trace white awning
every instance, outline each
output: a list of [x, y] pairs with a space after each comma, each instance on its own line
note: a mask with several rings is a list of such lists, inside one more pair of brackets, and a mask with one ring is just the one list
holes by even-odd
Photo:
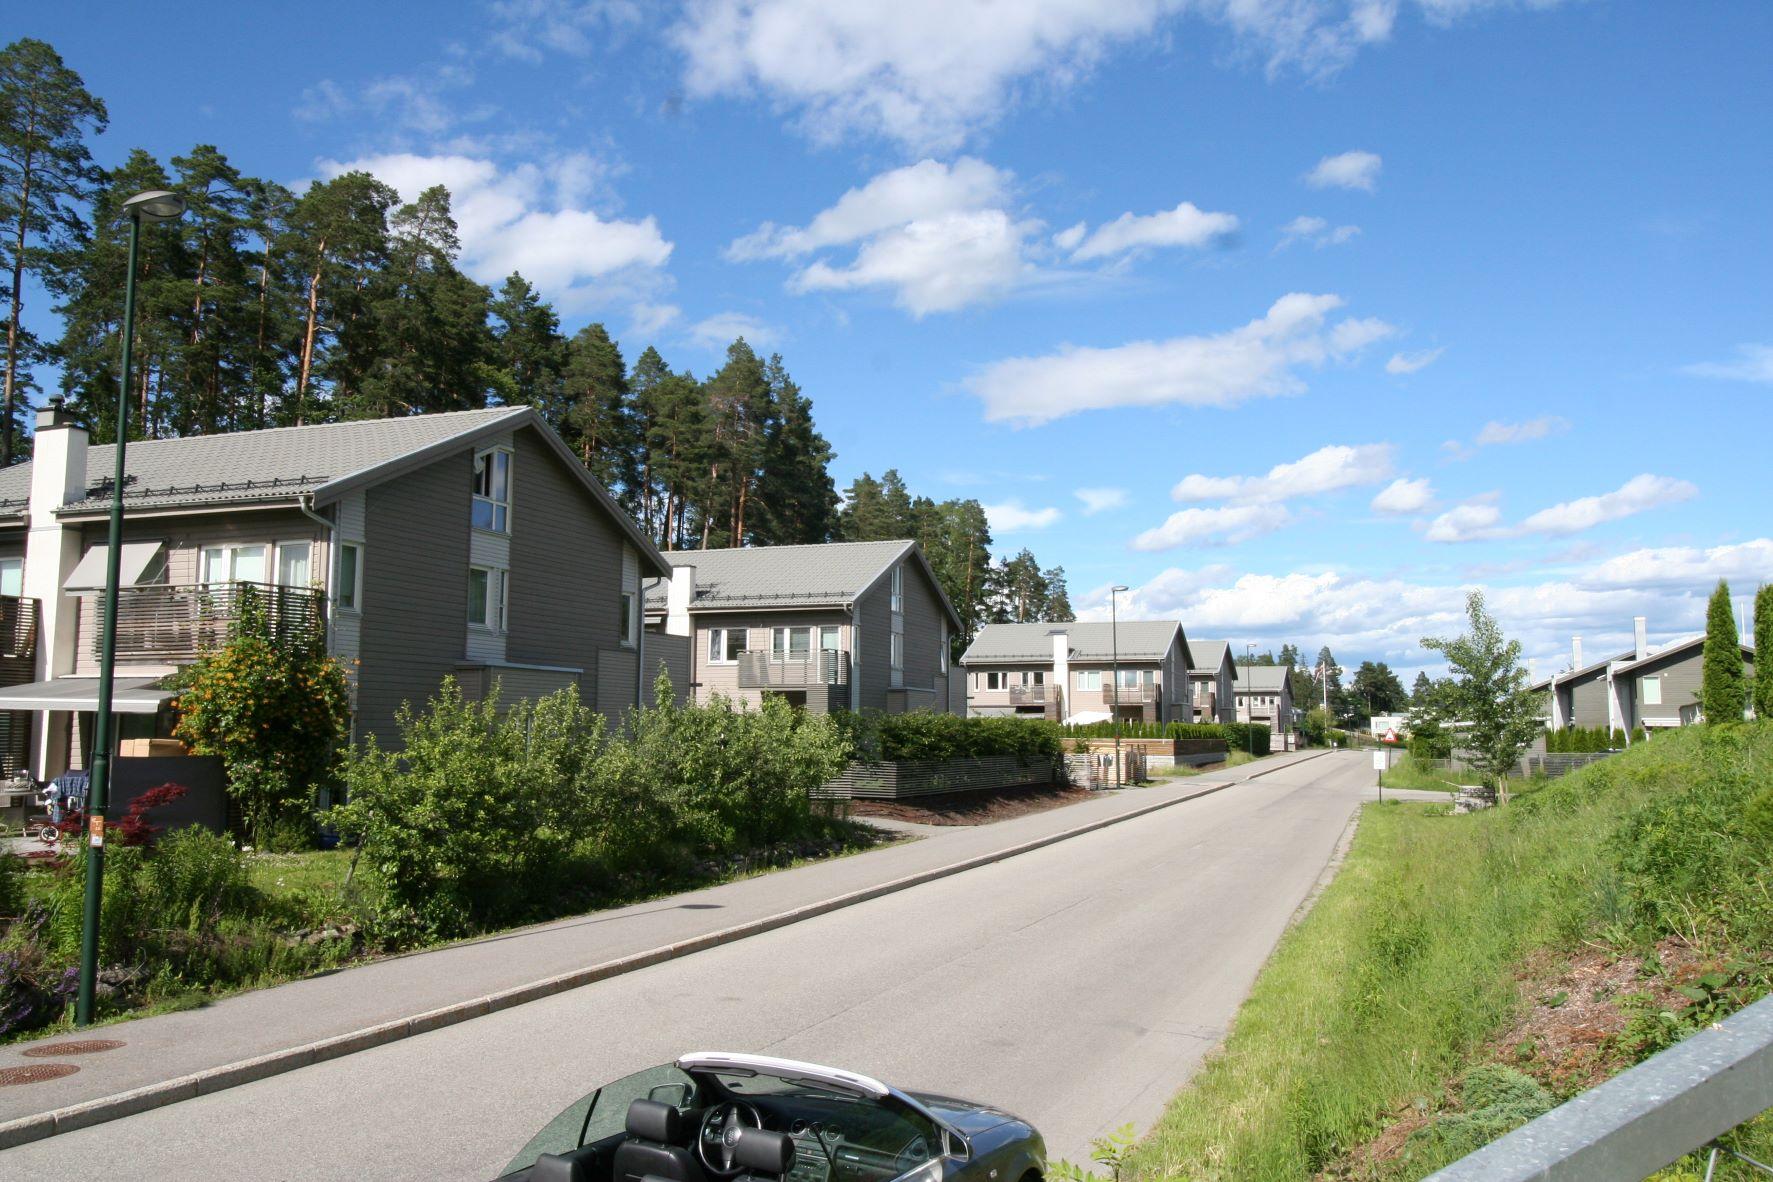
[[[66, 591], [102, 590], [106, 584], [108, 544], [95, 544], [85, 553], [64, 585]], [[158, 541], [124, 542], [120, 554], [119, 582], [121, 586], [134, 586], [163, 550], [163, 543]]]
[[[97, 706], [98, 677], [67, 677], [0, 688], [0, 710], [53, 711], [95, 711]], [[173, 691], [153, 688], [159, 677], [119, 677], [114, 680], [112, 707], [115, 714], [155, 714], [166, 699], [176, 696]]]

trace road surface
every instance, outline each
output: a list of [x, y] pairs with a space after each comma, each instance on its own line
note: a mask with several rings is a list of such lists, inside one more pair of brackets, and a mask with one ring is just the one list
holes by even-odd
[[1363, 754], [1329, 754], [1215, 794], [1024, 855], [716, 949], [345, 1058], [0, 1153], [0, 1178], [413, 1179], [489, 1179], [552, 1114], [597, 1084], [694, 1049], [750, 1051], [836, 1064], [905, 1086], [975, 1097], [1017, 1111], [1042, 1128], [1053, 1156], [1084, 1161], [1091, 1137], [1130, 1121], [1144, 1129], [1222, 1035], [1265, 957], [1324, 870], [1360, 798], [1371, 795], [1372, 772]]

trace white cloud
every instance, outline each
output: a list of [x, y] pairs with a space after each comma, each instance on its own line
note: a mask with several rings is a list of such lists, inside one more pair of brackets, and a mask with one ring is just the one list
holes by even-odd
[[1126, 506], [1131, 502], [1127, 490], [1120, 488], [1077, 488], [1073, 494], [1084, 503], [1086, 516]]
[[1584, 586], [1602, 588], [1689, 587], [1708, 592], [1718, 579], [1732, 580], [1740, 591], [1764, 583], [1773, 583], [1773, 539], [1763, 538], [1741, 543], [1726, 544], [1708, 548], [1684, 547], [1644, 548], [1601, 561], [1578, 579]]
[[1291, 514], [1283, 504], [1246, 504], [1205, 508], [1190, 508], [1173, 513], [1161, 525], [1138, 534], [1131, 542], [1132, 549], [1149, 552], [1166, 550], [1193, 543], [1216, 545], [1241, 542], [1279, 529], [1291, 520]]
[[1430, 523], [1424, 535], [1428, 541], [1455, 543], [1532, 535], [1563, 536], [1582, 532], [1602, 524], [1690, 499], [1698, 494], [1698, 487], [1687, 481], [1650, 474], [1642, 474], [1632, 478], [1615, 491], [1555, 504], [1530, 515], [1515, 526], [1503, 525], [1495, 494], [1474, 498], [1443, 512]]
[[1261, 318], [1222, 334], [1134, 342], [1106, 349], [1066, 345], [1050, 355], [1001, 359], [965, 381], [965, 386], [983, 401], [988, 420], [1039, 424], [1088, 409], [1141, 405], [1231, 406], [1251, 399], [1295, 393], [1304, 388], [1297, 370], [1349, 359], [1365, 345], [1395, 331], [1382, 321], [1345, 319], [1326, 329], [1327, 319], [1344, 303], [1339, 296], [1293, 293], [1279, 298]]
[[1317, 216], [1301, 215], [1280, 228], [1280, 237], [1274, 249], [1276, 253], [1298, 243], [1308, 243], [1318, 249], [1345, 244], [1361, 233], [1360, 227], [1355, 225], [1343, 225], [1332, 227], [1326, 219]]
[[1073, 251], [1084, 238], [1087, 232], [1087, 222], [1080, 221], [1064, 230], [1055, 233], [1052, 237], [1054, 244], [1060, 249], [1067, 252]]
[[[1179, 246], [1184, 247], [1202, 247], [1223, 239], [1238, 228], [1240, 219], [1229, 213], [1204, 211], [1187, 201], [1182, 201], [1173, 209], [1147, 215], [1122, 214], [1115, 220], [1100, 226], [1072, 250], [1072, 258], [1082, 261], [1106, 257], [1143, 247]], [[1078, 227], [1061, 233], [1069, 238]]]
[[1762, 383], [1773, 383], [1773, 346], [1757, 344], [1745, 344], [1737, 346], [1737, 359], [1730, 362], [1709, 362], [1693, 364], [1685, 367], [1684, 372], [1701, 377]]
[[849, 189], [829, 208], [819, 213], [804, 228], [767, 223], [729, 245], [726, 257], [738, 261], [765, 258], [796, 258], [826, 247], [844, 245], [918, 221], [958, 212], [984, 209], [1004, 203], [1013, 175], [970, 157], [960, 157], [951, 166], [929, 159], [879, 174], [862, 186]]
[[1580, 532], [1601, 524], [1690, 499], [1698, 494], [1698, 488], [1690, 482], [1651, 474], [1640, 474], [1612, 492], [1557, 504], [1530, 515], [1520, 527], [1523, 532], [1550, 534], [1570, 534]]
[[1433, 504], [1434, 494], [1430, 481], [1426, 478], [1415, 479], [1399, 478], [1378, 493], [1371, 502], [1371, 508], [1377, 512], [1396, 515], [1407, 515], [1421, 512]]
[[1225, 500], [1241, 504], [1268, 504], [1381, 482], [1392, 474], [1392, 449], [1390, 444], [1353, 445], [1328, 445], [1295, 461], [1277, 464], [1261, 477], [1216, 477], [1192, 474], [1185, 477], [1170, 490], [1173, 498], [1179, 501]]
[[489, 7], [498, 26], [492, 37], [492, 45], [506, 56], [529, 62], [541, 61], [546, 50], [577, 56], [587, 56], [642, 23], [646, 11], [637, 0], [495, 0]]
[[779, 341], [780, 333], [773, 327], [749, 315], [733, 311], [724, 311], [704, 319], [689, 327], [690, 338], [698, 345], [711, 350], [723, 350], [737, 338], [742, 337], [755, 348], [767, 347]]
[[480, 122], [491, 118], [495, 109], [485, 103], [460, 106], [450, 97], [471, 87], [475, 81], [475, 72], [458, 63], [438, 65], [420, 72], [376, 77], [351, 88], [325, 77], [305, 89], [293, 114], [303, 122], [324, 122], [348, 119], [385, 130], [436, 138], [464, 123]]
[[443, 184], [449, 190], [462, 248], [462, 269], [480, 281], [494, 284], [518, 270], [564, 308], [575, 310], [621, 301], [640, 302], [666, 284], [663, 270], [674, 249], [651, 216], [635, 220], [602, 217], [592, 209], [575, 207], [602, 169], [592, 157], [575, 153], [541, 166], [526, 164], [506, 169], [487, 159], [458, 154], [425, 155], [396, 153], [345, 161], [321, 160], [317, 168], [326, 178], [357, 170], [371, 173], [397, 190], [404, 201], [412, 201], [428, 186]]
[[1008, 533], [1046, 528], [1056, 523], [1063, 515], [1057, 507], [1032, 508], [1026, 507], [1017, 499], [1002, 503], [982, 505], [993, 533]]
[[1387, 362], [1385, 368], [1387, 373], [1395, 375], [1403, 375], [1415, 373], [1436, 362], [1444, 352], [1444, 347], [1410, 353], [1395, 353]]
[[834, 267], [823, 261], [812, 262], [789, 282], [795, 292], [881, 288], [893, 290], [895, 302], [919, 318], [933, 312], [953, 311], [1006, 293], [1030, 278], [1033, 268], [1022, 256], [1028, 238], [1039, 229], [1039, 222], [1014, 220], [1003, 210], [957, 212], [915, 221], [869, 240], [849, 266]]
[[1382, 169], [1382, 159], [1378, 154], [1361, 150], [1353, 150], [1336, 155], [1324, 157], [1305, 177], [1305, 183], [1314, 188], [1343, 188], [1374, 192]]
[[657, 334], [680, 317], [681, 309], [675, 305], [642, 301], [630, 307], [630, 331], [633, 335], [650, 337]]
[[1474, 440], [1476, 446], [1510, 445], [1534, 441], [1565, 433], [1571, 425], [1569, 421], [1559, 416], [1551, 415], [1516, 423], [1493, 421], [1486, 423]]

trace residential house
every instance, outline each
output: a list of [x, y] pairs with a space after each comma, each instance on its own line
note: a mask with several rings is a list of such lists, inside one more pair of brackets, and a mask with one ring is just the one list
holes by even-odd
[[1152, 722], [1193, 721], [1188, 646], [1181, 624], [1175, 621], [1125, 621], [1112, 623], [1010, 623], [985, 625], [962, 656], [969, 715], [1018, 715], [1077, 723], [1112, 720], [1117, 705], [1122, 719]]
[[1273, 750], [1288, 750], [1294, 745], [1295, 711], [1291, 688], [1292, 665], [1288, 664], [1267, 665], [1247, 664], [1239, 668], [1239, 681], [1235, 688], [1237, 711], [1235, 721], [1265, 723], [1270, 727]]
[[[522, 406], [130, 443], [127, 449], [118, 613], [115, 709], [122, 738], [164, 735], [172, 723], [161, 679], [222, 641], [246, 596], [257, 597], [278, 629], [324, 629], [327, 646], [350, 670], [354, 734], [398, 745], [395, 713], [403, 702], [422, 704], [451, 675], [477, 699], [498, 683], [506, 699], [577, 684], [586, 701], [607, 714], [624, 710], [644, 697], [647, 661], [640, 609], [641, 580], [670, 570], [655, 547], [533, 410]], [[0, 691], [0, 710], [32, 713], [31, 767], [40, 778], [88, 764], [91, 754], [114, 449], [99, 445], [53, 401], [38, 416], [32, 461], [0, 471], [0, 598], [35, 625], [33, 677]]]
[[818, 713], [841, 709], [902, 713], [914, 710], [959, 711], [950, 693], [950, 640], [963, 625], [916, 541], [891, 541], [669, 551], [670, 576], [647, 587], [647, 632], [690, 641], [686, 683], [700, 702], [715, 694], [756, 705], [768, 694]]
[[1194, 721], [1200, 723], [1236, 722], [1237, 701], [1235, 697], [1236, 666], [1232, 658], [1229, 643], [1225, 641], [1190, 639], [1188, 643], [1188, 665]]
[[[1689, 725], [1703, 720], [1699, 696], [1703, 678], [1703, 634], [1658, 647], [1648, 644], [1646, 617], [1634, 617], [1634, 647], [1599, 662], [1583, 665], [1580, 636], [1572, 639], [1572, 670], [1538, 682], [1532, 688], [1547, 695], [1547, 724], [1550, 729], [1603, 728], [1631, 733], [1641, 727], [1648, 730]], [[1751, 673], [1756, 653], [1751, 644], [1741, 644], [1742, 656]]]

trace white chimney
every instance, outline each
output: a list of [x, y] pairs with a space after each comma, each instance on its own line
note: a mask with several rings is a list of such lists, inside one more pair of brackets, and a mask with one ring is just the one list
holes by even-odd
[[1049, 634], [1052, 641], [1053, 668], [1050, 680], [1053, 687], [1049, 692], [1059, 695], [1058, 700], [1061, 708], [1059, 721], [1063, 722], [1072, 713], [1070, 700], [1069, 657], [1070, 642], [1067, 631], [1063, 629], [1054, 629]]
[[1572, 671], [1583, 668], [1582, 640], [1581, 636], [1572, 636]]
[[694, 565], [678, 565], [673, 567], [673, 573], [667, 585], [667, 597], [665, 631], [670, 635], [688, 637], [693, 635], [690, 613], [694, 598], [696, 569]]
[[1636, 660], [1641, 660], [1650, 655], [1647, 640], [1647, 617], [1637, 615], [1634, 619], [1634, 651]]
[[[83, 553], [81, 526], [63, 523], [55, 516], [57, 509], [86, 497], [89, 433], [65, 411], [61, 398], [54, 398], [36, 415], [28, 510], [23, 595], [38, 602], [39, 626], [36, 679], [47, 680], [73, 673], [76, 660], [76, 603], [62, 588]], [[33, 773], [46, 780], [66, 770], [69, 725], [67, 712], [37, 712], [33, 728]]]
[[87, 456], [90, 433], [66, 412], [61, 398], [51, 398], [47, 406], [37, 412], [33, 448], [29, 510], [31, 527], [41, 527], [56, 524], [55, 511], [68, 504], [85, 498], [87, 487]]

